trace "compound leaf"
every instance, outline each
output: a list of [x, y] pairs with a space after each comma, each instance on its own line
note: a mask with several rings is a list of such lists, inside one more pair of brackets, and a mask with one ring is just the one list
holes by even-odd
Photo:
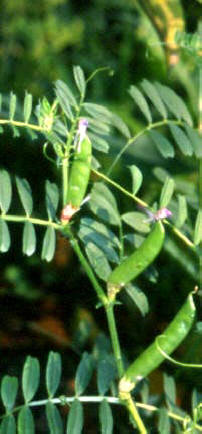
[[61, 377], [62, 364], [61, 363], [61, 358], [60, 354], [52, 351], [49, 353], [48, 360], [46, 370], [46, 385], [49, 397], [52, 398], [54, 395], [59, 385]]
[[144, 96], [143, 95], [136, 86], [132, 85], [129, 89], [129, 93], [133, 99], [134, 101], [138, 106], [142, 113], [143, 113], [149, 124], [152, 123], [152, 118], [151, 114], [150, 109]]
[[3, 253], [7, 252], [9, 250], [11, 241], [10, 239], [10, 235], [7, 223], [2, 219], [0, 219], [0, 251]]
[[162, 116], [165, 120], [167, 117], [167, 111], [165, 106], [155, 86], [151, 83], [148, 80], [144, 79], [141, 84], [142, 89], [143, 89], [147, 96], [151, 101], [157, 110]]
[[12, 189], [10, 177], [9, 173], [5, 170], [1, 169], [3, 170], [0, 170], [0, 206], [3, 212], [3, 213], [7, 213], [9, 209], [11, 201], [12, 193]]
[[55, 231], [53, 227], [50, 226], [46, 229], [43, 241], [41, 257], [42, 259], [48, 261], [46, 262], [50, 262], [53, 258], [55, 252], [56, 238]]
[[26, 359], [23, 369], [22, 382], [22, 386], [24, 398], [26, 403], [27, 403], [32, 400], [38, 388], [39, 384], [40, 371], [40, 367], [38, 359], [30, 356], [29, 355]]
[[99, 410], [99, 417], [101, 428], [101, 433], [104, 434], [112, 434], [113, 432], [113, 417], [111, 408], [107, 401], [104, 399], [100, 405]]
[[73, 66], [73, 73], [74, 77], [77, 87], [83, 97], [85, 94], [86, 85], [84, 73], [81, 67], [79, 66]]
[[34, 225], [31, 222], [27, 221], [26, 221], [24, 225], [23, 234], [23, 253], [28, 256], [30, 256], [35, 252], [36, 248], [36, 237]]
[[24, 406], [20, 411], [18, 417], [18, 434], [34, 434], [35, 432], [34, 420], [32, 412], [28, 406]]
[[67, 425], [66, 434], [81, 434], [83, 427], [83, 409], [82, 405], [79, 400], [75, 399], [71, 407], [68, 417]]
[[22, 204], [23, 207], [27, 215], [30, 216], [32, 212], [33, 206], [32, 194], [30, 186], [27, 180], [26, 179], [22, 179], [16, 176], [16, 183], [18, 191]]

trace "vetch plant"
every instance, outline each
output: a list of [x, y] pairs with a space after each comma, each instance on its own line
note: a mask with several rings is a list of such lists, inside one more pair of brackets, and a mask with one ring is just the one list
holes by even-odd
[[[87, 85], [94, 75], [86, 79], [82, 69], [77, 65], [73, 70], [77, 93], [73, 94], [67, 84], [59, 80], [55, 83], [55, 98], [51, 103], [44, 97], [33, 111], [32, 97], [28, 92], [25, 96], [22, 121], [15, 120], [17, 97], [11, 92], [8, 118], [0, 119], [1, 133], [7, 124], [12, 129], [15, 137], [23, 127], [35, 139], [38, 133], [44, 136], [43, 153], [57, 169], [61, 176], [61, 186], [47, 180], [45, 184], [45, 203], [48, 219], [35, 218], [31, 187], [27, 180], [16, 177], [15, 181], [24, 215], [9, 214], [12, 197], [13, 177], [3, 168], [0, 172], [0, 252], [7, 252], [11, 243], [10, 222], [23, 224], [22, 253], [30, 257], [36, 251], [37, 235], [37, 225], [45, 228], [40, 259], [50, 262], [54, 256], [57, 231], [68, 238], [96, 294], [99, 304], [106, 313], [113, 354], [106, 354], [104, 359], [96, 360], [95, 354], [84, 353], [75, 373], [75, 396], [55, 396], [61, 380], [62, 365], [60, 354], [53, 352], [49, 353], [45, 376], [46, 380], [47, 397], [39, 401], [33, 400], [39, 385], [40, 365], [36, 358], [28, 356], [23, 369], [22, 384], [23, 404], [15, 406], [18, 387], [18, 378], [6, 376], [1, 379], [1, 397], [5, 412], [1, 417], [0, 433], [16, 433], [16, 426], [19, 433], [35, 433], [34, 406], [45, 406], [48, 427], [51, 433], [80, 433], [85, 425], [83, 410], [84, 403], [97, 403], [99, 407], [99, 417], [102, 433], [113, 433], [113, 416], [111, 407], [115, 405], [124, 406], [129, 415], [133, 427], [143, 434], [149, 431], [149, 422], [140, 410], [158, 414], [158, 431], [169, 433], [173, 422], [183, 433], [201, 431], [201, 404], [196, 389], [192, 396], [193, 409], [192, 416], [178, 409], [176, 404], [175, 385], [172, 377], [164, 376], [167, 407], [159, 407], [144, 400], [136, 402], [133, 392], [142, 384], [142, 391], [146, 385], [142, 380], [166, 359], [177, 364], [170, 356], [186, 337], [194, 323], [196, 313], [194, 291], [192, 287], [180, 310], [162, 333], [133, 361], [125, 363], [120, 345], [117, 328], [118, 308], [115, 316], [114, 311], [121, 293], [125, 290], [143, 314], [148, 311], [146, 294], [131, 283], [153, 263], [164, 246], [166, 229], [170, 230], [183, 243], [184, 249], [190, 250], [197, 258], [202, 237], [201, 210], [192, 209], [195, 220], [194, 228], [187, 219], [187, 209], [193, 205], [189, 197], [179, 192], [177, 182], [168, 174], [156, 172], [163, 183], [158, 204], [148, 204], [137, 195], [143, 181], [143, 176], [139, 168], [132, 163], [130, 167], [132, 187], [130, 192], [112, 178], [112, 171], [125, 151], [141, 137], [148, 134], [163, 158], [174, 158], [176, 146], [180, 153], [200, 159], [202, 155], [201, 138], [193, 125], [193, 121], [185, 103], [172, 89], [159, 83], [151, 83], [145, 78], [139, 87], [131, 86], [129, 93], [147, 121], [147, 125], [134, 136], [122, 119], [103, 106], [86, 101]], [[125, 139], [125, 143], [115, 158], [107, 174], [102, 171], [94, 151], [107, 153], [109, 149], [110, 129], [116, 129]], [[115, 194], [110, 190], [110, 186], [130, 201], [134, 211], [120, 214]], [[95, 369], [97, 377], [98, 396], [83, 396]], [[71, 405], [65, 428], [59, 406]], [[166, 128], [172, 138], [172, 142], [159, 131], [162, 127]], [[160, 120], [153, 122], [152, 117], [153, 109], [161, 116]], [[133, 233], [128, 233], [124, 226], [132, 228]], [[201, 365], [190, 364], [191, 368], [195, 367], [200, 369]], [[140, 237], [137, 246], [136, 234]], [[126, 248], [126, 243], [130, 244], [130, 249]], [[91, 174], [96, 181], [92, 181]], [[81, 208], [86, 201], [85, 208]]]

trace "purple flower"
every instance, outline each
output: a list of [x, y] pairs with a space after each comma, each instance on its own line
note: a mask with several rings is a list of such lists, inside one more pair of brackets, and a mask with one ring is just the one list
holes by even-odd
[[75, 139], [75, 143], [78, 150], [79, 153], [80, 151], [80, 145], [83, 140], [84, 140], [86, 134], [87, 126], [88, 128], [88, 123], [87, 119], [83, 118], [84, 119], [80, 119], [78, 125], [78, 129], [76, 133]]
[[154, 216], [154, 220], [157, 221], [167, 218], [171, 217], [172, 216], [172, 212], [168, 209], [166, 208], [162, 208], [156, 212], [153, 216]]
[[152, 222], [162, 220], [168, 218], [170, 218], [172, 216], [172, 212], [168, 209], [166, 208], [162, 208], [160, 209], [155, 213], [152, 212], [146, 208], [143, 208], [146, 213], [149, 217], [150, 218], [145, 221], [150, 222]]
[[87, 127], [88, 127], [88, 121], [84, 118], [82, 119], [80, 119], [78, 125], [78, 134], [83, 135], [85, 135]]

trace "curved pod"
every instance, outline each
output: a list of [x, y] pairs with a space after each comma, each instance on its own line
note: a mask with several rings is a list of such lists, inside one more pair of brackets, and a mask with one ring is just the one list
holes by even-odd
[[[166, 329], [163, 334], [159, 336], [159, 345], [163, 352], [169, 355], [177, 348], [187, 335], [191, 328], [192, 327], [195, 316], [196, 309], [193, 300], [193, 296], [191, 292], [188, 296], [185, 302], [173, 320]], [[157, 347], [157, 338], [129, 367], [120, 382], [120, 391], [123, 391], [125, 387], [129, 386], [128, 387], [127, 391], [132, 390], [137, 382], [148, 375], [162, 363], [166, 359]]]
[[155, 225], [153, 229], [148, 236], [137, 250], [131, 255], [127, 258], [116, 268], [112, 272], [109, 277], [108, 282], [109, 287], [115, 286], [117, 287], [121, 287], [125, 285], [135, 278], [145, 269], [151, 264], [159, 253], [162, 247], [164, 241], [165, 235], [165, 231], [162, 223], [159, 220]]

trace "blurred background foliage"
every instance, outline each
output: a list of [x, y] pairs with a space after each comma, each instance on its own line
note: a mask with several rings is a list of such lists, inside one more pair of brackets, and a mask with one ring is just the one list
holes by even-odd
[[[2, 0], [0, 20], [0, 90], [6, 96], [12, 89], [23, 102], [25, 89], [33, 94], [35, 103], [45, 94], [50, 101], [53, 96], [53, 81], [60, 79], [73, 86], [72, 75], [72, 65], [80, 65], [88, 77], [97, 67], [108, 66], [113, 73], [98, 74], [90, 84], [88, 91], [88, 101], [104, 104], [122, 117], [134, 133], [143, 127], [142, 119], [129, 97], [127, 92], [130, 84], [136, 84], [142, 79], [157, 80], [174, 88], [185, 100], [194, 118], [196, 127], [198, 120], [197, 106], [198, 68], [190, 54], [176, 46], [174, 36], [176, 30], [196, 31], [201, 11], [200, 1], [166, 0], [162, 2], [155, 0], [88, 0], [36, 0], [32, 2], [25, 0]], [[18, 245], [21, 241], [21, 228], [14, 224], [13, 235], [15, 243], [9, 253], [1, 255], [0, 270], [0, 295], [4, 308], [1, 315], [0, 346], [4, 351], [0, 369], [4, 372], [9, 365], [11, 374], [15, 371], [12, 355], [14, 351], [20, 364], [27, 352], [41, 353], [42, 347], [46, 358], [46, 350], [57, 348], [66, 355], [68, 376], [74, 373], [74, 364], [78, 357], [71, 348], [75, 335], [83, 347], [90, 346], [100, 331], [107, 333], [105, 320], [101, 310], [94, 312], [95, 298], [87, 280], [74, 258], [69, 245], [65, 244], [63, 239], [58, 239], [58, 248], [54, 261], [50, 264], [42, 264], [36, 254], [30, 259], [23, 258]], [[196, 257], [188, 254], [182, 259], [184, 247], [170, 236], [169, 240], [175, 247], [165, 250], [158, 260], [159, 278], [158, 283], [152, 273], [150, 280], [140, 277], [140, 283], [147, 294], [151, 309], [149, 314], [140, 322], [140, 314], [126, 299], [118, 314], [120, 335], [127, 357], [132, 357], [148, 344], [156, 330], [162, 330], [167, 322], [174, 316], [186, 294], [195, 284]], [[130, 188], [130, 177], [126, 169], [127, 164], [136, 164], [143, 171], [144, 183], [141, 192], [142, 198], [150, 203], [158, 199], [160, 189], [159, 176], [154, 175], [154, 167], [162, 167], [170, 172], [180, 185], [181, 193], [190, 191], [190, 197], [197, 192], [197, 163], [194, 157], [185, 157], [179, 154], [175, 159], [163, 160], [146, 136], [135, 147], [130, 149], [113, 172], [113, 178]], [[31, 142], [27, 136], [13, 139], [9, 133], [0, 137], [0, 165], [13, 174], [27, 178], [32, 186], [38, 210], [43, 205], [44, 179], [48, 179], [60, 183], [55, 169], [43, 158], [39, 140]], [[177, 373], [180, 389], [179, 403], [186, 406], [187, 394], [192, 387], [202, 387], [201, 378], [197, 372], [177, 369], [166, 363], [167, 372]], [[181, 348], [180, 358], [197, 363], [202, 360], [202, 352], [196, 334], [192, 333], [185, 348]], [[104, 170], [110, 163], [123, 143], [119, 137], [111, 136], [110, 141], [110, 155], [100, 158]], [[117, 196], [122, 212], [131, 211], [134, 207], [124, 196]], [[162, 381], [159, 374], [158, 382], [155, 376], [151, 388], [154, 395], [162, 392]], [[67, 383], [65, 392], [71, 391], [71, 384]], [[190, 212], [190, 219], [195, 211], [194, 206]], [[125, 433], [124, 421], [120, 432]], [[35, 180], [40, 173], [40, 183]], [[128, 320], [126, 325], [125, 319], [126, 312]]]

